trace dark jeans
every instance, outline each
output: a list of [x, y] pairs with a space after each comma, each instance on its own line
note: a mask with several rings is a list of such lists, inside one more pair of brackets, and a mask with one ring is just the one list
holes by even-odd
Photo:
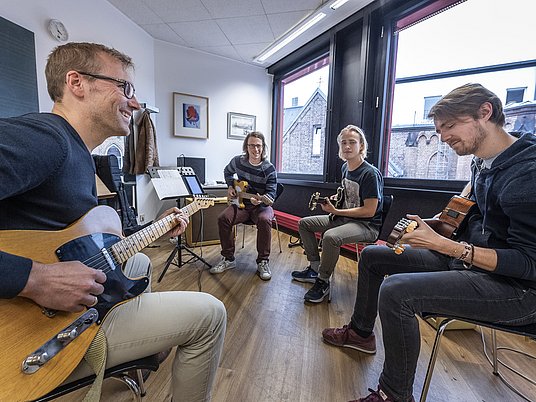
[[364, 331], [372, 331], [378, 310], [382, 327], [385, 352], [385, 360], [382, 373], [379, 381], [381, 388], [397, 401], [406, 401], [411, 400], [416, 367], [420, 348], [420, 338], [418, 322], [416, 316], [422, 312], [444, 314], [512, 325], [522, 325], [536, 322], [536, 289], [532, 289], [511, 278], [496, 275], [476, 269], [465, 270], [459, 261], [431, 251], [407, 248], [403, 254], [397, 255], [390, 249], [384, 246], [369, 246], [362, 251], [358, 272], [357, 296], [351, 325]]
[[234, 259], [235, 245], [235, 238], [233, 234], [233, 226], [239, 223], [250, 221], [257, 225], [257, 263], [263, 260], [268, 260], [270, 255], [271, 247], [271, 237], [272, 221], [274, 214], [272, 207], [268, 206], [254, 206], [250, 204], [243, 209], [240, 209], [235, 206], [231, 205], [224, 210], [218, 217], [218, 222], [219, 236], [222, 248], [221, 255], [227, 259]]

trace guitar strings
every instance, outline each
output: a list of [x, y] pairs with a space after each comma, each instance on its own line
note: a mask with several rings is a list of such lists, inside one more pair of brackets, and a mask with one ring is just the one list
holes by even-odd
[[[168, 231], [161, 233], [158, 231], [163, 229], [161, 222], [165, 220], [173, 221], [178, 214], [171, 214], [157, 222], [124, 239], [117, 242], [109, 248], [104, 248], [108, 255], [114, 266], [111, 268], [107, 257], [101, 252], [98, 253], [81, 262], [86, 265], [96, 269], [98, 269], [105, 273], [111, 272], [121, 265], [116, 258], [112, 249], [113, 246], [121, 242], [129, 243], [129, 242], [133, 243], [136, 236], [147, 235], [151, 238], [151, 233], [154, 232], [160, 237]], [[195, 203], [191, 203], [180, 210], [190, 216], [198, 210], [201, 209], [199, 203], [205, 201], [210, 201], [210, 197], [202, 197], [199, 199], [195, 198]], [[128, 244], [125, 248], [128, 255], [130, 252]]]

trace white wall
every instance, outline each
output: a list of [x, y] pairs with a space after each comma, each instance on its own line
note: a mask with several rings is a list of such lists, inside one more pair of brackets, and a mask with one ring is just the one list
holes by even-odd
[[52, 103], [47, 93], [44, 72], [47, 56], [53, 48], [60, 44], [48, 34], [47, 27], [49, 19], [57, 19], [63, 22], [69, 33], [69, 41], [77, 41], [98, 42], [117, 49], [132, 57], [136, 66], [135, 85], [138, 96], [142, 101], [154, 102], [154, 41], [146, 32], [132, 22], [108, 2], [104, 0], [83, 1], [79, 0], [18, 0], [14, 1], [1, 1], [0, 6], [0, 16], [33, 32], [35, 36], [39, 101], [40, 111], [51, 111]]
[[[272, 76], [268, 75], [265, 69], [258, 67], [155, 40], [155, 73], [156, 105], [161, 112], [153, 116], [156, 123], [160, 166], [176, 166], [177, 156], [181, 155], [206, 158], [206, 181], [223, 180], [223, 168], [233, 156], [241, 153], [242, 140], [227, 139], [227, 112], [235, 112], [256, 115], [256, 128], [267, 136], [270, 143]], [[173, 136], [173, 92], [209, 97], [209, 139], [198, 139], [178, 137]], [[154, 212], [151, 206], [151, 200], [157, 198], [146, 178], [142, 184], [138, 179], [139, 196], [143, 193], [147, 198], [139, 198], [140, 208], [144, 210], [150, 219]], [[166, 207], [172, 204], [166, 203]]]
[[[18, 0], [0, 2], [0, 16], [26, 28], [35, 33], [39, 99], [40, 111], [49, 111], [53, 105], [47, 94], [44, 73], [47, 55], [59, 43], [47, 33], [47, 21], [52, 18], [61, 20], [69, 32], [69, 41], [98, 42], [116, 48], [132, 57], [136, 66], [135, 84], [138, 100], [160, 107], [160, 114], [153, 115], [156, 125], [161, 165], [176, 165], [176, 157], [181, 154], [206, 158], [207, 180], [221, 180], [223, 168], [233, 155], [240, 153], [241, 141], [226, 139], [228, 111], [257, 115], [257, 129], [268, 135], [270, 131], [271, 97], [271, 77], [261, 68], [154, 40], [144, 31], [104, 0]], [[181, 92], [209, 97], [209, 140], [177, 138], [172, 135], [172, 92]], [[138, 212], [144, 215], [147, 220], [154, 219], [163, 208], [171, 205], [159, 202], [146, 174], [137, 177]]]

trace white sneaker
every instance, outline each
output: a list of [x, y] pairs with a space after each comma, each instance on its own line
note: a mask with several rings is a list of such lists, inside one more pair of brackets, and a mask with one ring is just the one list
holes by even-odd
[[266, 260], [261, 260], [257, 265], [257, 270], [261, 279], [264, 280], [270, 280], [271, 278], [271, 273], [268, 261]]
[[217, 274], [222, 273], [227, 270], [236, 268], [236, 260], [231, 261], [227, 260], [223, 257], [222, 256], [222, 260], [216, 265], [209, 270], [209, 272], [213, 274]]

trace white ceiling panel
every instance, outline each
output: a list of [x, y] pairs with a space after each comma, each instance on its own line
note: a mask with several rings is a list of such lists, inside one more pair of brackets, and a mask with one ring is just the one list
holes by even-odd
[[162, 23], [162, 19], [156, 14], [140, 0], [135, 1], [127, 0], [109, 0], [109, 2], [115, 6], [119, 10], [129, 18], [138, 24], [147, 24]]
[[315, 9], [327, 1], [315, 0], [262, 0], [263, 5], [265, 10], [267, 14], [272, 14], [285, 12], [304, 11]]
[[263, 42], [271, 42], [275, 39], [266, 16], [262, 15], [263, 16], [246, 17], [234, 18], [217, 20], [218, 24], [231, 43], [236, 44], [243, 44]]
[[213, 18], [217, 19], [221, 18], [242, 17], [247, 16], [264, 15], [265, 12], [260, 0], [201, 0], [202, 2]]
[[226, 46], [210, 47], [199, 47], [198, 49], [206, 52], [214, 54], [233, 59], [237, 59], [240, 60], [241, 56], [239, 55], [234, 47], [230, 45]]
[[172, 30], [176, 32], [181, 38], [183, 38], [188, 46], [197, 47], [219, 46], [230, 45], [231, 44], [218, 25], [214, 20], [207, 20], [205, 21], [172, 23], [168, 24]]
[[[144, 0], [145, 4], [155, 12], [161, 18], [163, 22], [172, 22], [195, 21], [206, 20], [211, 19], [211, 16], [200, 0]], [[140, 0], [132, 0], [132, 2], [136, 1]]]
[[[336, 0], [107, 0], [120, 11], [156, 39], [194, 48], [258, 66], [263, 67], [274, 63], [361, 9], [374, 0], [350, 0], [334, 12], [328, 6]], [[263, 50], [276, 41], [286, 32], [312, 14], [319, 6], [327, 14], [325, 18], [262, 63], [252, 61]]]
[[[304, 12], [297, 11], [299, 12], [292, 12], [272, 14], [267, 15], [270, 26], [275, 38], [278, 38], [304, 18]], [[311, 12], [314, 10], [308, 10]]]
[[187, 43], [174, 31], [166, 24], [160, 24], [154, 24], [142, 25], [142, 28], [150, 34], [153, 38], [165, 41], [172, 43], [183, 45], [187, 45]]
[[234, 46], [236, 50], [241, 57], [245, 62], [251, 63], [254, 58], [264, 49], [271, 43], [269, 41], [264, 43], [237, 45]]

